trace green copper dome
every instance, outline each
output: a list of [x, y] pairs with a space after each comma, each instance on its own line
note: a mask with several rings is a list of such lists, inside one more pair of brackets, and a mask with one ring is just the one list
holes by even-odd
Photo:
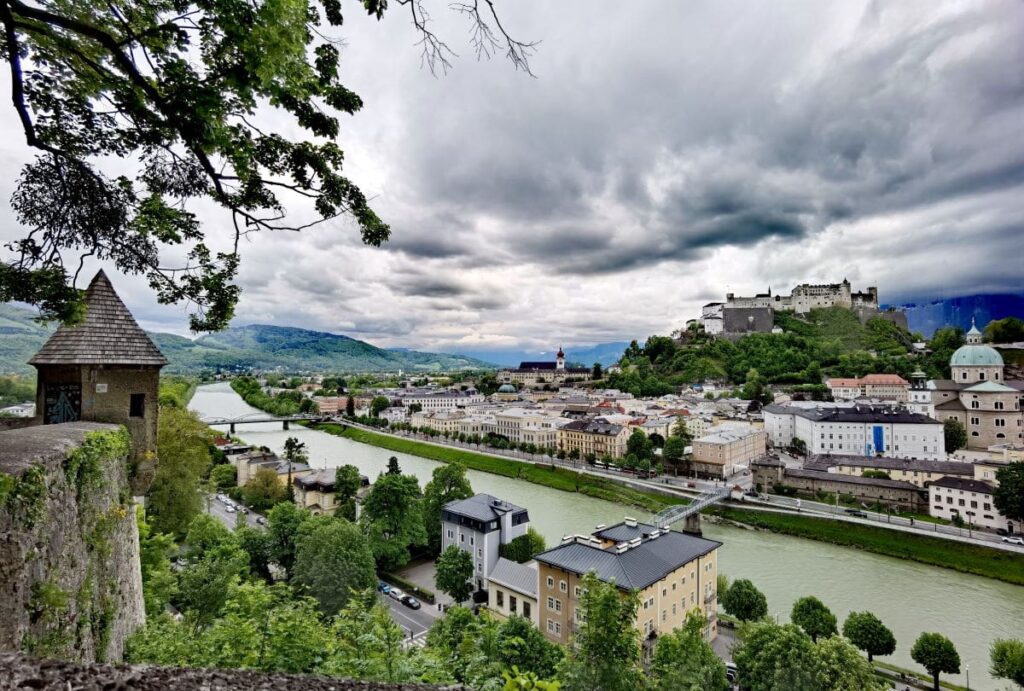
[[951, 367], [964, 366], [998, 366], [1002, 367], [1004, 364], [1002, 357], [995, 349], [989, 346], [978, 344], [969, 344], [960, 347], [954, 353], [951, 358], [950, 363]]

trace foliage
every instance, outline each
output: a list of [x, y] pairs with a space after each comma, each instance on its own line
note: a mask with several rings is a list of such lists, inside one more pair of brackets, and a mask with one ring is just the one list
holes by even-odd
[[442, 539], [441, 512], [444, 506], [453, 501], [469, 498], [474, 494], [470, 483], [466, 476], [466, 467], [458, 463], [451, 463], [435, 468], [432, 472], [432, 479], [424, 486], [423, 499], [423, 508], [425, 527], [427, 533], [428, 545], [431, 554], [440, 554]]
[[235, 533], [239, 546], [248, 556], [250, 574], [254, 577], [269, 583], [273, 582], [270, 565], [273, 560], [273, 537], [268, 530], [243, 525], [236, 528]]
[[683, 626], [658, 638], [650, 666], [649, 672], [653, 682], [650, 687], [654, 691], [727, 691], [730, 687], [726, 677], [725, 665], [718, 657], [711, 646], [703, 637], [704, 617], [697, 609], [688, 613]]
[[944, 440], [946, 453], [952, 453], [966, 446], [968, 441], [967, 432], [963, 424], [955, 418], [946, 418], [943, 424]]
[[172, 535], [153, 532], [151, 525], [147, 521], [142, 507], [136, 507], [136, 520], [138, 528], [140, 545], [140, 558], [145, 606], [147, 616], [151, 617], [161, 613], [175, 594], [177, 587], [177, 577], [171, 566], [170, 557], [177, 548]]
[[512, 615], [503, 622], [498, 629], [496, 645], [498, 658], [501, 664], [508, 669], [521, 670], [525, 673], [535, 675], [541, 679], [548, 679], [554, 676], [564, 654], [562, 648], [548, 641], [538, 628], [534, 627], [530, 621], [518, 615]]
[[9, 511], [28, 527], [34, 526], [43, 516], [46, 510], [47, 485], [45, 468], [41, 464], [35, 463], [24, 470], [19, 478], [0, 472], [0, 508], [9, 507]]
[[347, 604], [351, 592], [373, 588], [376, 581], [373, 555], [365, 537], [357, 526], [344, 519], [329, 517], [313, 517], [302, 526], [296, 545], [296, 557], [292, 579], [293, 584], [300, 586], [318, 602], [320, 611], [326, 615], [334, 615]]
[[64, 473], [69, 484], [75, 488], [79, 499], [100, 488], [104, 478], [104, 467], [109, 463], [123, 461], [129, 455], [131, 447], [131, 437], [125, 428], [122, 427], [115, 431], [100, 431], [87, 433], [82, 443], [69, 453], [64, 465]]
[[426, 544], [427, 538], [423, 517], [419, 486], [415, 476], [381, 474], [363, 501], [360, 521], [370, 540], [378, 566], [382, 570], [389, 571], [408, 563], [410, 558], [409, 547]]
[[683, 462], [685, 455], [685, 450], [687, 443], [683, 437], [676, 435], [671, 435], [666, 439], [662, 455], [666, 463], [678, 474], [678, 468]]
[[458, 605], [470, 598], [474, 588], [472, 581], [474, 570], [473, 558], [471, 553], [460, 548], [456, 545], [449, 545], [436, 560], [435, 583], [440, 590], [449, 595]]
[[[28, 377], [14, 376], [0, 376], [0, 407], [4, 407], [28, 401], [34, 400], [36, 395], [36, 386], [34, 381]], [[4, 338], [12, 338], [9, 334], [5, 333]]]
[[818, 688], [830, 691], [885, 691], [891, 687], [876, 678], [873, 666], [861, 656], [855, 646], [843, 638], [836, 636], [829, 636], [817, 642], [815, 648], [818, 659]]
[[289, 502], [283, 502], [276, 505], [266, 514], [267, 522], [267, 530], [271, 538], [270, 551], [273, 561], [284, 569], [287, 577], [291, 577], [296, 558], [297, 544], [304, 523], [310, 519], [311, 515], [307, 510], [300, 508]]
[[733, 650], [733, 658], [738, 668], [738, 675], [746, 689], [750, 691], [820, 691], [818, 677], [821, 672], [819, 659], [814, 644], [803, 630], [792, 624], [781, 626], [769, 621], [760, 621], [741, 629], [739, 646]]
[[389, 408], [391, 404], [389, 399], [384, 396], [376, 396], [371, 400], [370, 407], [370, 413], [372, 417], [379, 417], [380, 413]]
[[794, 604], [791, 613], [791, 621], [802, 628], [815, 642], [820, 638], [825, 638], [837, 634], [837, 621], [835, 616], [818, 598], [811, 596], [807, 596], [798, 599]]
[[505, 544], [499, 546], [499, 555], [505, 558], [518, 563], [527, 563], [537, 554], [546, 550], [545, 538], [530, 525], [526, 533]]
[[883, 479], [887, 480], [892, 479], [887, 471], [871, 469], [869, 469], [862, 472], [862, 477], [872, 479]]
[[211, 463], [210, 442], [213, 433], [194, 413], [180, 408], [164, 408], [159, 416], [157, 439], [158, 462], [147, 505], [156, 531], [181, 537], [193, 519], [202, 511], [203, 501], [200, 491], [200, 484]]
[[298, 414], [300, 410], [300, 405], [304, 397], [298, 391], [288, 391], [280, 392], [272, 396], [266, 393], [257, 381], [250, 377], [238, 377], [231, 381], [232, 388], [247, 404], [276, 416], [284, 417]]
[[766, 598], [762, 592], [758, 590], [749, 579], [739, 579], [732, 583], [726, 592], [718, 592], [718, 598], [724, 610], [729, 614], [744, 622], [757, 620], [766, 616], [768, 611]]
[[395, 455], [388, 458], [388, 463], [386, 473], [387, 475], [396, 476], [401, 476], [401, 469], [399, 465], [398, 459]]
[[358, 492], [362, 485], [362, 477], [357, 467], [348, 464], [337, 467], [335, 474], [335, 500], [337, 505], [336, 516], [352, 521], [356, 521], [356, 499]]
[[996, 508], [1009, 520], [1024, 521], [1024, 462], [1017, 461], [999, 469], [996, 474], [997, 485], [993, 492], [993, 502]]
[[582, 609], [582, 619], [577, 633], [572, 639], [565, 659], [558, 672], [565, 691], [629, 691], [642, 688], [644, 683], [640, 662], [640, 634], [634, 626], [639, 597], [634, 593], [621, 593], [615, 585], [602, 582], [593, 573], [585, 575], [582, 583], [583, 591], [578, 604]]
[[230, 464], [225, 463], [213, 466], [210, 471], [210, 480], [219, 491], [237, 486], [237, 471], [236, 467]]
[[242, 495], [245, 503], [256, 511], [261, 512], [265, 511], [285, 500], [286, 496], [286, 488], [279, 480], [277, 472], [273, 468], [260, 467], [242, 488]]
[[626, 454], [634, 456], [639, 461], [652, 458], [654, 445], [646, 434], [639, 429], [635, 429], [627, 440]]
[[[235, 537], [211, 517], [202, 514], [192, 523], [185, 543], [190, 547], [185, 566], [178, 575], [178, 590], [173, 602], [189, 619], [197, 624], [208, 624], [220, 615], [227, 601], [248, 569], [248, 556], [238, 545]], [[214, 525], [219, 526], [223, 532], [213, 529]]]
[[1024, 320], [1013, 316], [1002, 319], [989, 321], [984, 330], [984, 341], [998, 344], [1005, 343], [1012, 343], [1020, 341], [1024, 341]]
[[945, 673], [955, 674], [960, 672], [960, 658], [953, 643], [946, 637], [938, 633], [922, 633], [915, 642], [911, 650], [912, 659], [926, 669], [933, 679], [933, 685], [934, 691], [939, 691], [939, 680], [940, 674]]
[[842, 634], [854, 645], [867, 654], [869, 662], [873, 660], [876, 655], [889, 656], [895, 651], [896, 641], [891, 630], [883, 624], [881, 620], [870, 612], [851, 612], [847, 617], [843, 625]]
[[990, 672], [994, 677], [1007, 679], [1024, 688], [1024, 640], [1018, 639], [998, 639], [992, 642], [990, 653], [991, 664]]
[[159, 381], [159, 406], [164, 407], [171, 407], [181, 409], [186, 409], [195, 391], [198, 382], [193, 378], [169, 375], [162, 375]]

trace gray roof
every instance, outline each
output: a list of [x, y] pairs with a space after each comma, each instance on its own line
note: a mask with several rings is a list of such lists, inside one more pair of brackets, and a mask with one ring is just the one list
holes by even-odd
[[910, 491], [921, 491], [919, 487], [911, 483], [904, 481], [890, 480], [842, 474], [816, 470], [798, 469], [786, 469], [785, 477], [833, 482], [854, 485], [871, 486]]
[[446, 504], [443, 508], [449, 512], [486, 522], [499, 518], [506, 513], [524, 511], [525, 509], [488, 494], [481, 493], [467, 499], [457, 500]]
[[488, 577], [489, 580], [536, 599], [538, 588], [538, 570], [536, 562], [531, 562], [527, 564], [522, 564], [503, 558], [499, 558]]
[[654, 525], [638, 522], [633, 526], [628, 525], [624, 522], [622, 522], [592, 533], [597, 537], [603, 540], [609, 540], [617, 542], [623, 542], [631, 540], [637, 537], [645, 538], [658, 528]]
[[925, 415], [912, 412], [905, 408], [899, 407], [860, 405], [838, 408], [822, 407], [808, 408], [778, 404], [772, 404], [764, 407], [765, 412], [794, 415], [814, 421], [833, 422], [880, 423], [942, 424], [936, 420]]
[[932, 483], [930, 487], [942, 487], [985, 494], [992, 494], [995, 488], [990, 484], [979, 480], [950, 477], [945, 477]]
[[86, 314], [83, 322], [77, 325], [61, 325], [28, 363], [33, 365], [96, 364], [150, 366], [162, 367], [167, 364], [167, 360], [147, 335], [138, 325], [116, 293], [102, 269], [94, 278], [85, 293]]
[[885, 470], [919, 471], [952, 475], [974, 476], [974, 468], [972, 463], [962, 462], [876, 457], [844, 455], [815, 455], [803, 467], [808, 470], [823, 470], [840, 465]]
[[670, 573], [693, 560], [718, 548], [723, 543], [671, 531], [656, 538], [644, 540], [641, 544], [619, 553], [613, 548], [605, 550], [590, 543], [568, 542], [535, 556], [536, 561], [577, 574], [595, 573], [600, 580], [615, 583], [618, 587], [628, 590], [640, 590], [663, 579]]
[[610, 436], [616, 436], [623, 430], [622, 426], [605, 421], [601, 418], [590, 420], [576, 420], [563, 426], [563, 430], [584, 432], [592, 434], [598, 434]]

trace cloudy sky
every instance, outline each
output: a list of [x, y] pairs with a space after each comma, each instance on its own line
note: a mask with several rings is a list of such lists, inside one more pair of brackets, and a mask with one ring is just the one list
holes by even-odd
[[[430, 0], [436, 31], [460, 54], [448, 75], [435, 77], [422, 67], [408, 16], [398, 6], [380, 22], [360, 16], [358, 3], [348, 2], [342, 70], [346, 83], [364, 98], [364, 110], [341, 124], [348, 174], [373, 197], [376, 210], [393, 227], [393, 240], [381, 249], [360, 247], [352, 225], [340, 220], [309, 232], [255, 236], [242, 247], [241, 298], [235, 324], [266, 323], [330, 330], [384, 345], [444, 351], [598, 343], [670, 332], [726, 292], [787, 291], [796, 283], [850, 280], [855, 289], [877, 284], [884, 303], [1024, 289], [1024, 8], [1018, 0], [955, 2], [694, 1], [498, 0], [503, 23], [516, 38], [540, 41], [529, 78], [501, 58], [477, 62], [467, 41], [467, 25], [441, 2]], [[185, 333], [188, 323], [182, 308], [158, 307], [141, 280], [114, 277], [130, 305], [147, 328]], [[27, 157], [20, 136], [0, 138], [0, 165], [10, 172]], [[0, 238], [9, 239], [19, 233], [7, 211], [0, 211]], [[20, 134], [7, 106], [0, 113], [0, 132]], [[228, 219], [205, 212], [208, 230], [215, 235]], [[0, 197], [9, 198], [14, 175], [0, 178]]]

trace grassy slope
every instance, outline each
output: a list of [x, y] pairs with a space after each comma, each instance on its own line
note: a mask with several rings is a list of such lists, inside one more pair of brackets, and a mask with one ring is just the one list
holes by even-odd
[[[749, 511], [719, 505], [710, 512], [732, 521], [780, 533], [821, 541], [987, 577], [1024, 586], [1024, 555], [925, 536], [919, 536], [828, 519]], [[443, 462], [458, 462], [472, 469], [525, 480], [564, 491], [577, 492], [598, 498], [639, 507], [654, 512], [676, 502], [666, 496], [629, 489], [604, 480], [562, 469], [496, 458], [464, 450], [426, 444], [410, 439], [399, 438], [335, 424], [324, 424], [314, 428], [359, 442]]]

